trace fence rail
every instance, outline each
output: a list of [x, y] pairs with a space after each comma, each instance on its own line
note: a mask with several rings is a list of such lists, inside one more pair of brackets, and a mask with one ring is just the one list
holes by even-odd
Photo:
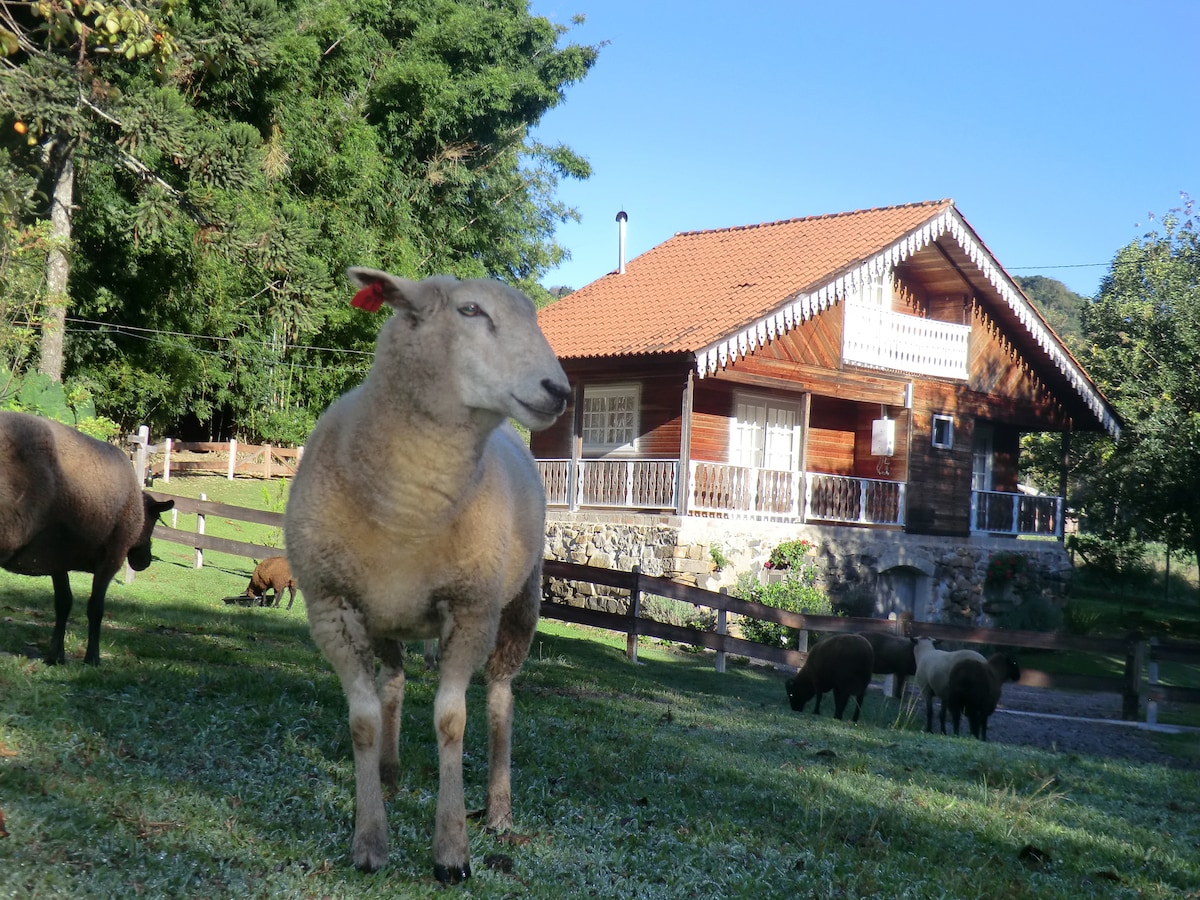
[[[638, 637], [652, 637], [714, 650], [717, 671], [723, 671], [728, 653], [799, 669], [807, 655], [800, 650], [764, 645], [727, 634], [730, 614], [758, 619], [805, 631], [838, 632], [875, 632], [909, 634], [916, 629], [921, 636], [965, 643], [1124, 656], [1123, 676], [1091, 676], [1052, 673], [1022, 668], [1022, 686], [1117, 693], [1123, 696], [1123, 719], [1136, 720], [1142, 698], [1146, 700], [1146, 722], [1155, 723], [1160, 702], [1200, 703], [1200, 689], [1161, 684], [1157, 667], [1164, 662], [1200, 667], [1200, 643], [1132, 634], [1122, 637], [1093, 637], [1003, 629], [967, 628], [930, 622], [900, 623], [885, 620], [800, 614], [642, 573], [600, 568], [554, 560], [544, 561], [544, 577], [584, 582], [628, 591], [631, 599], [629, 613], [619, 614], [577, 607], [543, 599], [540, 610], [543, 617], [624, 633], [627, 637], [627, 654], [636, 660]], [[205, 517], [212, 516], [282, 528], [284, 514], [150, 491], [158, 499], [173, 499], [175, 512], [198, 515], [196, 532], [158, 524], [153, 537], [195, 548], [197, 569], [202, 566], [204, 549], [259, 559], [285, 552], [280, 548], [205, 535]], [[643, 594], [658, 595], [716, 611], [717, 631], [708, 631], [661, 622], [639, 615]], [[1148, 669], [1148, 680], [1143, 683], [1143, 669]]]

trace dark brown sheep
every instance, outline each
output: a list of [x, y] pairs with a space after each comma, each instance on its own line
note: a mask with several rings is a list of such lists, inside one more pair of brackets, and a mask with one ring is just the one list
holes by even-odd
[[874, 660], [874, 654], [869, 641], [860, 634], [836, 634], [820, 640], [809, 653], [801, 670], [786, 683], [787, 693], [792, 710], [801, 712], [810, 698], [816, 697], [814, 714], [819, 714], [822, 695], [828, 691], [833, 691], [835, 702], [835, 718], [842, 719], [849, 697], [854, 696], [858, 702], [852, 721], [858, 722], [865, 693], [871, 678]]
[[1003, 683], [1008, 680], [1019, 681], [1020, 671], [1015, 661], [1003, 653], [995, 653], [984, 663], [971, 659], [964, 659], [954, 664], [950, 671], [940, 710], [942, 730], [944, 734], [947, 709], [951, 714], [955, 736], [959, 734], [961, 716], [965, 711], [972, 735], [982, 741], [987, 741], [987, 722], [999, 702]]
[[136, 572], [147, 568], [151, 560], [150, 537], [158, 515], [173, 506], [173, 501], [159, 501], [140, 489], [129, 458], [116, 447], [94, 439], [57, 422], [18, 412], [0, 412], [0, 567], [15, 573], [34, 576], [50, 575], [54, 588], [56, 617], [46, 661], [51, 664], [65, 662], [64, 633], [73, 602], [68, 574], [71, 570], [94, 573], [87, 611], [89, 627], [85, 663], [99, 665], [99, 633], [108, 585], [126, 560]]
[[864, 632], [863, 636], [870, 642], [874, 655], [873, 674], [896, 675], [896, 696], [903, 696], [906, 677], [916, 675], [916, 662], [914, 650], [915, 639], [876, 632]]
[[[282, 591], [289, 590], [288, 610], [292, 607], [296, 593], [297, 587], [286, 558], [282, 556], [267, 557], [257, 564], [253, 572], [245, 595], [256, 601], [259, 606], [279, 607]], [[270, 599], [266, 596], [268, 589], [273, 593]]]

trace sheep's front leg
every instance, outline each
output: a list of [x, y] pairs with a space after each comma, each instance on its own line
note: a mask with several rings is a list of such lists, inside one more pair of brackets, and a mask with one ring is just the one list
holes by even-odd
[[73, 604], [73, 598], [68, 573], [63, 572], [52, 574], [55, 602], [55, 624], [53, 628], [48, 651], [45, 662], [50, 665], [65, 663], [65, 630]]
[[439, 784], [433, 846], [435, 878], [444, 883], [457, 884], [471, 877], [463, 778], [463, 743], [466, 721], [466, 693], [472, 666], [462, 664], [447, 652], [442, 661], [439, 685], [434, 704], [434, 721], [439, 754]]
[[315, 601], [310, 601], [310, 632], [337, 674], [349, 705], [349, 722], [354, 754], [356, 786], [356, 811], [352, 853], [354, 865], [361, 870], [371, 872], [381, 868], [387, 861], [387, 827], [380, 775], [381, 746], [383, 742], [383, 715], [374, 677], [375, 654], [361, 614], [346, 601], [335, 599], [319, 612], [314, 611]]

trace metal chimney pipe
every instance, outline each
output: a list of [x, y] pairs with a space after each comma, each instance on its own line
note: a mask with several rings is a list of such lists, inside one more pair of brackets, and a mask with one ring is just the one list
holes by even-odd
[[626, 252], [625, 248], [626, 242], [626, 225], [629, 215], [623, 210], [617, 213], [616, 218], [619, 228], [619, 263], [618, 274], [624, 274], [625, 270]]

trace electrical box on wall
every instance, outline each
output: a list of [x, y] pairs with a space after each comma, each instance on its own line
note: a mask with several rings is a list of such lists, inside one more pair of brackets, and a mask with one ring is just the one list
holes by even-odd
[[873, 456], [882, 456], [889, 457], [894, 455], [895, 449], [895, 420], [884, 418], [872, 421], [872, 431], [871, 452]]

